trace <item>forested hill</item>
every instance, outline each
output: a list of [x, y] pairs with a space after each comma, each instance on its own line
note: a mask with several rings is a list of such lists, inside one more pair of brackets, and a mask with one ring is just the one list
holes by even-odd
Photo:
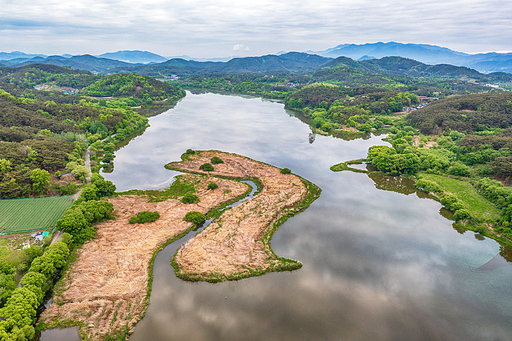
[[383, 73], [413, 77], [443, 78], [456, 79], [471, 79], [476, 81], [489, 83], [502, 82], [508, 82], [512, 81], [512, 74], [498, 72], [487, 74], [481, 73], [473, 69], [445, 64], [429, 65], [410, 59], [399, 57], [386, 57], [379, 59], [370, 59], [362, 61], [356, 61], [346, 57], [339, 57], [324, 65], [323, 68], [335, 68], [341, 66], [345, 66], [360, 70], [377, 73]]
[[203, 75], [222, 74], [268, 73], [277, 72], [296, 73], [316, 69], [332, 59], [321, 56], [295, 52], [292, 52], [281, 55], [269, 55], [257, 57], [234, 58], [227, 62], [204, 62], [188, 61], [181, 59], [172, 59], [164, 63], [130, 67], [117, 68], [109, 71], [112, 72], [132, 72], [157, 78], [168, 76], [174, 74], [182, 76], [197, 74]]
[[[106, 138], [111, 141], [124, 140], [126, 136], [146, 128], [148, 120], [129, 109], [120, 107], [112, 108], [100, 105], [96, 99], [80, 99], [78, 104], [70, 101], [59, 103], [52, 100], [55, 96], [47, 95], [46, 100], [35, 99], [26, 97], [16, 97], [0, 88], [0, 198], [28, 197], [35, 194], [31, 184], [31, 176], [35, 171], [42, 170], [48, 172], [63, 171], [69, 162], [74, 161], [79, 164], [83, 164], [83, 160], [79, 160], [87, 145]], [[72, 99], [78, 96], [66, 96]]]
[[427, 134], [439, 133], [443, 131], [456, 130], [462, 132], [482, 131], [492, 127], [498, 127], [502, 129], [512, 127], [512, 93], [509, 92], [500, 94], [474, 94], [452, 97], [437, 101], [424, 108], [411, 113], [407, 116], [411, 121], [422, 133]]
[[[170, 98], [178, 99], [184, 96], [184, 92], [175, 86], [170, 84], [158, 81], [150, 77], [133, 74], [119, 74], [108, 76], [95, 75], [87, 71], [76, 70], [45, 64], [33, 64], [16, 68], [0, 67], [0, 87], [16, 96], [44, 99], [52, 91], [53, 100], [57, 102], [78, 102], [73, 97], [65, 96], [60, 96], [63, 92], [96, 97], [134, 97], [147, 102], [160, 101]], [[31, 91], [36, 86], [43, 86], [39, 88], [46, 91]]]
[[154, 79], [150, 77], [133, 74], [118, 74], [110, 76], [103, 76], [95, 82], [84, 89], [81, 94], [96, 97], [127, 97], [131, 96], [148, 101], [160, 101], [174, 97], [179, 98], [184, 96], [184, 92], [177, 87]]
[[30, 89], [39, 84], [52, 83], [57, 86], [66, 87], [70, 87], [80, 89], [88, 86], [102, 77], [98, 75], [94, 75], [88, 71], [70, 69], [53, 65], [41, 64], [32, 64], [15, 68], [5, 67], [0, 67], [0, 82], [9, 84], [22, 89]]
[[94, 168], [112, 168], [114, 142], [124, 140], [129, 136], [146, 128], [149, 119], [138, 114], [134, 110], [144, 111], [165, 109], [185, 95], [184, 91], [175, 86], [155, 80], [149, 77], [132, 74], [102, 76], [55, 66], [41, 64], [15, 68], [2, 68], [0, 76], [0, 199], [32, 196], [36, 194], [59, 195], [61, 188], [48, 186], [43, 189], [36, 190], [31, 177], [42, 172], [46, 174], [45, 178], [50, 180], [50, 173], [69, 171], [78, 178], [80, 173], [85, 177], [82, 155], [89, 145], [102, 145], [104, 140], [110, 145], [108, 153], [102, 152], [101, 165], [98, 158], [90, 165]]

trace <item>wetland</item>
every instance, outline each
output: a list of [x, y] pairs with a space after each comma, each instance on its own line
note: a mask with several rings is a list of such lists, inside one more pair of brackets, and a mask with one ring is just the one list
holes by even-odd
[[384, 144], [383, 136], [346, 140], [330, 136], [314, 135], [309, 127], [278, 102], [238, 96], [188, 93], [173, 109], [149, 119], [150, 127], [116, 152], [115, 170], [104, 177], [116, 184], [118, 191], [160, 189], [167, 187], [180, 172], [166, 169], [164, 165], [179, 158], [185, 150], [220, 150], [241, 155], [281, 168], [289, 168], [295, 174], [312, 182], [322, 189], [322, 194], [307, 210], [287, 220], [274, 234], [270, 243], [275, 255], [300, 261], [303, 268], [289, 272], [273, 272], [261, 276], [217, 283], [183, 281], [177, 277], [171, 263], [178, 247], [191, 236], [170, 244], [157, 254], [154, 260], [150, 302], [143, 319], [135, 325], [131, 340], [339, 340], [480, 340], [485, 339], [508, 340], [512, 332], [510, 322], [512, 307], [512, 273], [510, 248], [471, 231], [456, 229], [441, 205], [415, 189], [412, 183], [402, 178], [351, 172], [332, 172], [329, 167], [341, 161], [365, 158], [369, 145]]

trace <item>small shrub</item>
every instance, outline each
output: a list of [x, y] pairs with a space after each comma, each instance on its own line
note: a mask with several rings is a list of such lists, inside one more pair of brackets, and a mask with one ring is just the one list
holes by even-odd
[[213, 190], [218, 188], [218, 184], [217, 184], [214, 182], [210, 182], [208, 185], [208, 190]]
[[455, 212], [456, 211], [464, 208], [464, 206], [462, 202], [458, 200], [458, 199], [455, 195], [451, 194], [445, 194], [442, 199], [441, 202], [445, 207], [451, 211]]
[[433, 192], [442, 193], [443, 191], [441, 187], [436, 183], [432, 181], [424, 179], [420, 179], [416, 182], [415, 187], [420, 189], [426, 192]]
[[191, 149], [187, 149], [186, 154], [190, 155], [194, 155], [195, 153], [195, 151]]
[[208, 171], [213, 171], [214, 169], [214, 167], [209, 163], [205, 163], [203, 164], [198, 168], [201, 170], [206, 171], [210, 172]]
[[216, 156], [212, 158], [211, 159], [211, 163], [214, 164], [219, 164], [224, 163], [224, 161], [218, 157]]
[[195, 211], [191, 211], [191, 212], [186, 213], [185, 217], [182, 219], [188, 222], [191, 222], [197, 225], [203, 224], [204, 223], [206, 219], [205, 215], [199, 212]]
[[282, 169], [281, 169], [280, 173], [285, 174], [291, 174], [291, 170], [288, 168], [284, 168]]
[[455, 212], [454, 217], [457, 221], [460, 220], [468, 219], [472, 216], [471, 215], [469, 211], [470, 210], [464, 209], [460, 209]]
[[74, 182], [70, 182], [65, 186], [61, 187], [61, 194], [64, 195], [71, 195], [76, 193], [78, 189], [76, 183]]
[[181, 200], [181, 202], [187, 204], [197, 203], [201, 200], [197, 197], [197, 195], [190, 193], [186, 193]]
[[447, 173], [451, 175], [460, 176], [466, 176], [464, 177], [470, 176], [471, 172], [471, 168], [467, 166], [460, 162], [456, 161], [457, 162], [454, 162], [452, 166], [448, 168]]
[[137, 214], [137, 215], [130, 218], [129, 223], [133, 224], [136, 223], [140, 223], [153, 222], [160, 218], [160, 214], [156, 211], [153, 212], [149, 211], [142, 211]]

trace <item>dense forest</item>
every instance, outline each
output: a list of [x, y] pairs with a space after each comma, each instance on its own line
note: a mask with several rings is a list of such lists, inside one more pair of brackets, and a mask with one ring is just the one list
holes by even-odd
[[[55, 195], [68, 193], [62, 181], [49, 180], [59, 178], [57, 174], [69, 172], [78, 179], [87, 175], [84, 170], [84, 152], [90, 146], [93, 153], [91, 158], [93, 168], [112, 167], [114, 143], [123, 140], [128, 136], [146, 128], [148, 119], [136, 113], [132, 108], [157, 101], [176, 100], [184, 96], [184, 92], [175, 86], [146, 77], [130, 74], [107, 76], [99, 76], [84, 72], [48, 65], [32, 65], [14, 69], [2, 67], [0, 80], [0, 198], [13, 198], [37, 195]], [[66, 94], [58, 87], [73, 86], [83, 87], [80, 92], [87, 95]], [[49, 90], [34, 90], [33, 84], [49, 83], [58, 88]], [[109, 98], [96, 98], [91, 95], [109, 96]]]
[[428, 106], [409, 115], [412, 124], [417, 125], [421, 132], [425, 134], [439, 133], [444, 130], [455, 130], [463, 132], [479, 130], [492, 127], [507, 128], [512, 125], [512, 94], [508, 92], [501, 94], [476, 94], [452, 97], [439, 101]]
[[150, 103], [153, 101], [161, 101], [171, 97], [182, 97], [184, 92], [175, 86], [161, 82], [149, 77], [132, 74], [117, 74], [115, 75], [102, 77], [92, 84], [85, 88], [82, 92], [83, 95], [97, 97], [133, 97], [141, 99]]

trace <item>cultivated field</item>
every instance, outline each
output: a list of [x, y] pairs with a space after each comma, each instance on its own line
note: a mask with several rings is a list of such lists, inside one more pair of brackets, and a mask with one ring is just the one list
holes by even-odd
[[64, 211], [71, 206], [73, 200], [69, 197], [50, 197], [46, 198], [4, 199], [0, 200], [0, 234], [5, 234], [28, 231], [39, 230], [55, 226], [57, 220], [60, 219]]

